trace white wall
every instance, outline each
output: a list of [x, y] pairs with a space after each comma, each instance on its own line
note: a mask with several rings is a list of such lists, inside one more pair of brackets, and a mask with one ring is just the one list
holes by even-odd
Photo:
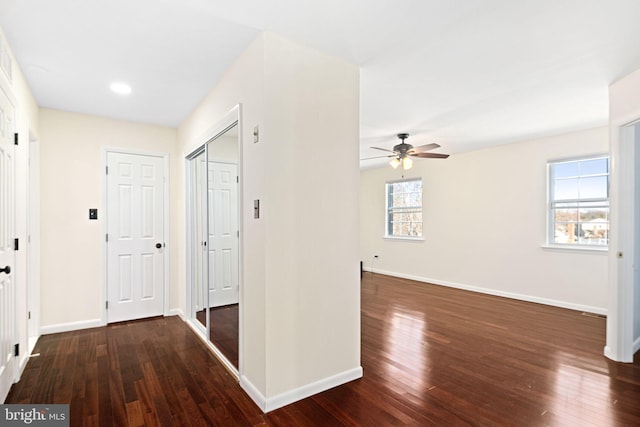
[[[105, 218], [104, 208], [101, 204], [104, 169], [103, 147], [114, 147], [170, 154], [170, 234], [167, 247], [170, 252], [170, 308], [178, 308], [177, 252], [170, 244], [179, 240], [175, 219], [182, 205], [173, 201], [178, 183], [176, 165], [177, 134], [175, 129], [154, 126], [46, 109], [41, 109], [40, 114], [41, 162], [41, 224], [41, 325], [45, 332], [98, 325], [101, 317], [102, 248], [104, 239], [102, 224]], [[88, 219], [88, 208], [99, 208], [97, 221]]]
[[405, 173], [405, 177], [423, 177], [424, 241], [417, 242], [384, 239], [385, 181], [400, 178], [403, 172], [387, 167], [361, 172], [361, 255], [367, 269], [414, 279], [600, 313], [607, 312], [607, 252], [582, 252], [546, 249], [542, 247], [546, 243], [547, 161], [592, 154], [608, 152], [608, 132], [606, 127], [453, 155], [447, 160], [415, 160], [413, 169]]
[[[203, 142], [201, 135], [235, 105], [242, 102], [242, 189], [243, 193], [242, 242], [244, 249], [243, 334], [242, 384], [262, 408], [268, 410], [345, 381], [360, 373], [360, 344], [358, 254], [358, 73], [357, 67], [267, 33], [257, 38], [239, 58], [216, 87], [180, 127], [179, 136], [183, 157]], [[253, 219], [253, 199], [261, 199], [261, 219]], [[252, 130], [257, 124], [260, 129], [260, 142], [253, 144]]]

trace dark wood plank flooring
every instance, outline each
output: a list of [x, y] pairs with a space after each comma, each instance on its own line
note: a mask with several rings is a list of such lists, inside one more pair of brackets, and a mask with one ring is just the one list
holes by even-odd
[[602, 356], [605, 339], [605, 319], [572, 311], [366, 273], [362, 282], [362, 357], [365, 377], [264, 415], [180, 318], [161, 318], [116, 324], [101, 328], [42, 336], [34, 352], [42, 354], [29, 360], [21, 381], [13, 386], [6, 403], [70, 403], [71, 425], [133, 426], [142, 425], [167, 425], [382, 426], [386, 425], [561, 426], [640, 426], [640, 357], [632, 364], [618, 364]]

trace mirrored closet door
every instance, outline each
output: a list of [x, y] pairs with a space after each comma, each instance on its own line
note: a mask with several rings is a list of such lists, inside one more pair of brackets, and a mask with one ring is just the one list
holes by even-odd
[[232, 366], [238, 369], [239, 349], [239, 223], [238, 135], [236, 123], [206, 143], [204, 147], [190, 158], [191, 188], [190, 196], [192, 232], [191, 281], [191, 318], [217, 350], [223, 355]]

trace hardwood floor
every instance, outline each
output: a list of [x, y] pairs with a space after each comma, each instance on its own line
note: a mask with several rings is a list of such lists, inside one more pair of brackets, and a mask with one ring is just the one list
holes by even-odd
[[177, 317], [122, 323], [94, 329], [42, 336], [34, 352], [42, 354], [30, 360], [20, 382], [13, 386], [6, 403], [71, 403], [71, 425], [101, 425], [105, 426], [168, 425], [381, 426], [385, 425], [572, 426], [640, 426], [640, 359], [637, 354], [633, 365], [611, 362], [602, 355], [605, 338], [605, 319], [572, 311], [365, 273], [362, 283], [362, 354], [363, 378], [264, 415], [189, 328]]

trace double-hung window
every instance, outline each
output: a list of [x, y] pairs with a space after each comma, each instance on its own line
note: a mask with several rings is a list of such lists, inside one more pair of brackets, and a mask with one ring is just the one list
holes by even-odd
[[411, 238], [421, 238], [423, 234], [422, 199], [422, 179], [411, 179], [386, 183], [386, 224], [385, 237]]
[[548, 162], [549, 175], [549, 228], [548, 243], [553, 244], [567, 245], [579, 247], [585, 245], [603, 247], [607, 248], [609, 239], [609, 159], [606, 155], [575, 160]]

